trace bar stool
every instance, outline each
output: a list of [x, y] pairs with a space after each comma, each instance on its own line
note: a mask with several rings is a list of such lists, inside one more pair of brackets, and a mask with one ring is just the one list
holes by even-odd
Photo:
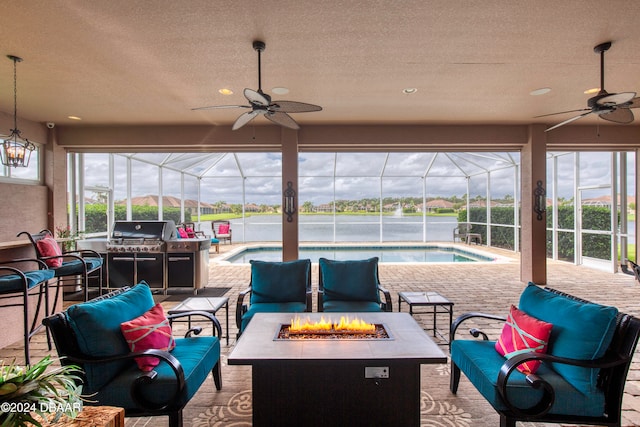
[[64, 285], [64, 281], [76, 281], [78, 276], [81, 276], [83, 291], [83, 298], [86, 302], [89, 298], [89, 275], [93, 273], [98, 273], [98, 291], [100, 296], [102, 293], [102, 271], [103, 259], [97, 252], [90, 250], [83, 250], [62, 252], [60, 247], [53, 237], [51, 231], [45, 229], [37, 233], [33, 234], [23, 231], [17, 234], [17, 237], [26, 234], [33, 246], [38, 259], [44, 261], [53, 272], [57, 279], [56, 290], [56, 301], [58, 300], [60, 289]]
[[[48, 280], [54, 278], [54, 272], [48, 269], [47, 265], [42, 261], [35, 259], [20, 259], [0, 263], [0, 308], [5, 307], [23, 307], [24, 348], [25, 354], [25, 363], [30, 366], [30, 352], [29, 345], [31, 337], [43, 326], [38, 320], [41, 307], [44, 298], [45, 309], [44, 310], [45, 317], [49, 315]], [[31, 271], [24, 271], [9, 265], [11, 264], [15, 265], [23, 262], [37, 263], [40, 269]], [[38, 300], [33, 319], [30, 326], [29, 296], [38, 294]], [[51, 348], [49, 335], [47, 335], [50, 350]], [[17, 302], [18, 298], [21, 302]]]

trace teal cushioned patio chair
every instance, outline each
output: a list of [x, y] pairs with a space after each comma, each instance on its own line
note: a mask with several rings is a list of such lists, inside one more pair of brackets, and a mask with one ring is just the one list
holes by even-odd
[[[25, 364], [30, 365], [30, 341], [33, 335], [38, 332], [41, 326], [38, 319], [43, 304], [45, 316], [49, 315], [48, 280], [54, 278], [54, 272], [48, 269], [45, 263], [36, 259], [19, 259], [0, 263], [0, 307], [23, 307], [23, 324], [24, 344]], [[27, 266], [31, 262], [40, 268], [36, 270], [27, 271], [16, 268], [15, 265]], [[34, 313], [31, 313], [29, 299], [33, 295], [38, 297], [37, 303]]]
[[[501, 321], [505, 317], [475, 312], [461, 315], [454, 322], [451, 329], [451, 392], [457, 393], [461, 371], [499, 414], [501, 427], [515, 427], [517, 421], [567, 424], [621, 426], [621, 407], [626, 379], [640, 334], [640, 319], [620, 312], [614, 307], [600, 305], [548, 288], [543, 289], [534, 284], [529, 284], [520, 297], [519, 309], [532, 316], [553, 325], [546, 353], [522, 352], [507, 359], [495, 351], [495, 340], [490, 340], [486, 334], [474, 327], [468, 331], [477, 339], [459, 339], [455, 337], [457, 329], [468, 322], [476, 327], [478, 318], [482, 323], [489, 319]], [[543, 362], [534, 374], [520, 372], [516, 368], [523, 363], [534, 360]]]
[[[78, 278], [80, 278], [84, 301], [89, 300], [89, 279], [91, 275], [97, 275], [98, 289], [98, 295], [102, 294], [103, 259], [98, 253], [92, 250], [82, 250], [62, 252], [62, 255], [50, 255], [43, 253], [38, 244], [41, 240], [50, 238], [53, 239], [53, 233], [45, 228], [39, 232], [34, 234], [24, 231], [17, 234], [17, 237], [26, 234], [34, 249], [37, 258], [45, 262], [54, 273], [57, 280], [55, 297], [54, 301], [58, 301], [60, 290], [67, 283], [76, 283]], [[62, 259], [61, 266], [55, 267], [51, 266], [50, 263], [56, 259]]]
[[[190, 336], [201, 333], [202, 328], [190, 328], [184, 338], [175, 338], [175, 348], [169, 352], [155, 349], [131, 352], [120, 327], [121, 323], [137, 318], [151, 309], [155, 305], [150, 288], [142, 282], [130, 288], [125, 287], [87, 302], [72, 305], [65, 311], [46, 318], [43, 322], [50, 330], [63, 365], [79, 365], [83, 371], [83, 394], [91, 397], [83, 404], [121, 407], [125, 409], [125, 415], [133, 417], [169, 415], [169, 427], [182, 427], [182, 409], [196, 393], [211, 371], [217, 391], [221, 389], [220, 347], [221, 325], [215, 317], [205, 312], [195, 311], [166, 316], [170, 321], [187, 316], [197, 316], [214, 323], [213, 336]], [[141, 371], [135, 361], [136, 357], [151, 355], [160, 359], [160, 363], [149, 372]]]
[[[378, 258], [374, 257], [366, 260], [357, 260], [337, 261], [324, 258], [319, 258], [318, 312], [367, 312], [392, 311], [392, 303], [389, 291], [380, 285], [378, 274]], [[381, 293], [385, 297], [383, 302], [380, 297]]]
[[[254, 314], [260, 312], [312, 312], [311, 273], [311, 261], [306, 259], [283, 262], [271, 262], [251, 260], [251, 278], [249, 287], [239, 293], [236, 308], [236, 324], [238, 328], [238, 337], [244, 331]], [[244, 300], [249, 294], [249, 302]]]

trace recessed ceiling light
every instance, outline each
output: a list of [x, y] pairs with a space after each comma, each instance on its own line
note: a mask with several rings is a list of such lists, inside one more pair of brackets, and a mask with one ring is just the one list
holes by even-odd
[[418, 89], [416, 88], [406, 88], [401, 91], [405, 94], [414, 94], [416, 93]]
[[226, 96], [234, 94], [233, 93], [233, 91], [231, 89], [225, 88], [223, 88], [218, 90], [219, 93]]
[[551, 90], [551, 88], [545, 87], [544, 88], [540, 88], [532, 91], [531, 90], [530, 95], [535, 96], [537, 96], [549, 93]]
[[600, 88], [592, 88], [584, 91], [584, 94], [592, 94], [600, 92]]
[[289, 89], [285, 87], [275, 87], [273, 88], [272, 89], [272, 93], [279, 95], [289, 94]]
[[81, 120], [83, 119], [77, 116], [68, 116], [68, 119], [75, 120]]

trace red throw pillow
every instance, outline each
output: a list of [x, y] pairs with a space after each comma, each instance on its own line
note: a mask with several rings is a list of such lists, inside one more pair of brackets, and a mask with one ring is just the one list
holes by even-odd
[[182, 228], [178, 228], [178, 231], [180, 238], [188, 238], [188, 235], [186, 231]]
[[[547, 348], [549, 338], [551, 331], [553, 325], [530, 316], [512, 305], [500, 337], [495, 345], [496, 351], [508, 359], [518, 354], [534, 351], [540, 353], [545, 353]], [[539, 367], [541, 363], [540, 361], [527, 361], [516, 368], [526, 374], [535, 373]]]
[[[167, 351], [171, 351], [175, 346], [175, 342], [173, 338], [170, 324], [164, 313], [162, 306], [158, 303], [151, 309], [144, 314], [135, 319], [125, 322], [121, 324], [121, 329], [131, 351], [143, 351], [149, 349], [155, 349]], [[150, 371], [159, 364], [160, 360], [152, 356], [136, 358], [136, 362], [141, 370], [146, 372]]]
[[219, 227], [218, 233], [221, 234], [229, 234], [230, 226], [231, 225], [225, 224], [221, 224]]
[[[60, 247], [56, 241], [51, 237], [46, 237], [36, 242], [38, 250], [43, 257], [56, 256], [62, 255], [62, 251]], [[56, 268], [61, 266], [63, 262], [63, 258], [61, 257], [44, 260], [49, 267]]]
[[195, 238], [196, 236], [194, 230], [191, 228], [186, 228], [186, 233], [189, 238]]

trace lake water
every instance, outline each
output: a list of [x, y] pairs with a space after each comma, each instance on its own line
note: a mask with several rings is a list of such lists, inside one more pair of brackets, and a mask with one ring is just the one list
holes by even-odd
[[[423, 242], [423, 225], [421, 216], [406, 216], [402, 217], [384, 216], [382, 220], [382, 236], [381, 236], [379, 216], [350, 215], [337, 215], [335, 227], [332, 215], [301, 215], [299, 226], [299, 241], [304, 242], [377, 242], [412, 241]], [[259, 215], [246, 218], [243, 225], [242, 219], [232, 219], [233, 242], [277, 242], [282, 241], [281, 215]], [[457, 225], [457, 217], [426, 217], [426, 241], [453, 241], [453, 230]], [[201, 230], [208, 232], [207, 227], [211, 224], [202, 222]]]

